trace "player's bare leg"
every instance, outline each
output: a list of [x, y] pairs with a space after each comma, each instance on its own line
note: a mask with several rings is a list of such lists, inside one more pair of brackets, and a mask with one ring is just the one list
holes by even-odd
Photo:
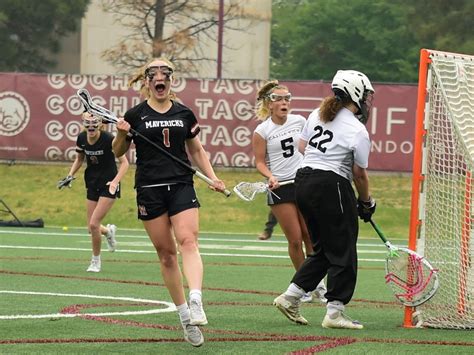
[[303, 246], [302, 231], [299, 221], [298, 211], [294, 203], [283, 203], [271, 206], [272, 211], [276, 217], [288, 241], [288, 253], [296, 271], [303, 262], [305, 258], [305, 254], [303, 250]]
[[95, 272], [99, 272], [101, 268], [101, 262], [100, 258], [102, 237], [101, 229], [102, 227], [101, 222], [113, 205], [115, 201], [114, 199], [104, 197], [100, 197], [98, 201], [87, 200], [88, 229], [91, 236], [92, 248], [93, 255], [90, 266], [87, 271]]
[[161, 273], [166, 286], [174, 303], [178, 305], [185, 303], [185, 299], [181, 271], [178, 263], [176, 246], [171, 231], [171, 225], [167, 214], [164, 214], [156, 218], [148, 221], [143, 221], [144, 226], [157, 252], [161, 268]]
[[199, 211], [196, 207], [181, 212], [171, 217], [171, 221], [175, 237], [179, 247], [180, 253], [182, 257], [183, 271], [190, 290], [189, 304], [191, 312], [191, 323], [197, 325], [206, 325], [208, 322], [202, 306], [203, 263], [199, 251], [198, 239], [199, 217]]
[[[146, 230], [156, 250], [159, 257], [162, 275], [169, 293], [178, 310], [180, 321], [184, 331], [185, 340], [189, 342], [194, 346], [200, 346], [204, 341], [202, 334], [197, 325], [193, 324], [190, 309], [187, 304], [183, 286], [183, 282], [181, 272], [178, 261], [176, 243], [171, 230], [171, 223], [167, 213], [149, 221], [143, 221]], [[184, 251], [180, 250], [181, 254]]]

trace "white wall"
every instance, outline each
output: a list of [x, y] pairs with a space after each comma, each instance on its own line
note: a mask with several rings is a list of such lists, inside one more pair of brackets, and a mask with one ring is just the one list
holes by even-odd
[[[222, 56], [222, 77], [240, 79], [268, 79], [269, 71], [270, 38], [271, 26], [271, 0], [241, 0], [239, 3], [242, 8], [242, 12], [237, 22], [232, 23], [243, 29], [239, 31], [224, 30], [223, 38], [224, 46]], [[56, 72], [90, 74], [117, 74], [118, 70], [102, 58], [102, 53], [120, 41], [127, 33], [125, 28], [116, 23], [114, 15], [103, 11], [100, 0], [92, 0], [90, 5], [82, 21], [79, 38], [74, 34], [64, 41], [63, 50], [57, 58], [60, 63], [51, 71]], [[213, 62], [202, 65], [200, 77], [213, 78], [217, 77], [217, 64]], [[216, 41], [209, 40], [205, 45], [206, 55], [217, 60], [217, 28], [216, 31]], [[211, 6], [218, 8], [219, 0], [201, 0]], [[71, 41], [74, 37], [76, 46], [71, 46]], [[173, 29], [165, 27], [165, 33]]]

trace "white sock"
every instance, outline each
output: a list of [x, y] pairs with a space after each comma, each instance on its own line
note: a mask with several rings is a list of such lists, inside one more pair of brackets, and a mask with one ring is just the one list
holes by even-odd
[[327, 312], [326, 314], [330, 316], [330, 317], [335, 315], [335, 314], [339, 312], [343, 312], [345, 308], [344, 304], [340, 301], [335, 300], [327, 303]]
[[202, 291], [198, 289], [191, 289], [189, 293], [189, 300], [195, 300], [201, 302], [202, 302]]
[[183, 327], [190, 322], [190, 311], [187, 303], [185, 301], [185, 303], [178, 306], [176, 306], [180, 320], [180, 321], [183, 326]]
[[100, 262], [101, 260], [101, 259], [100, 255], [96, 256], [93, 255], [92, 258], [92, 260], [96, 262]]
[[301, 288], [295, 284], [293, 283], [291, 283], [288, 288], [285, 292], [286, 295], [295, 297], [300, 298], [305, 295], [306, 292]]

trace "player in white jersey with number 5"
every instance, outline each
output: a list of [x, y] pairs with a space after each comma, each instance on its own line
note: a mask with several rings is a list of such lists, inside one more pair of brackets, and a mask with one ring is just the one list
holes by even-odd
[[[325, 98], [320, 107], [311, 113], [301, 135], [300, 150], [305, 152], [302, 167], [297, 173], [295, 182], [296, 188], [296, 201], [305, 219], [314, 247], [314, 256], [307, 258], [293, 277], [287, 291], [275, 299], [274, 304], [289, 319], [300, 324], [307, 324], [306, 319], [301, 316], [299, 310], [300, 300], [308, 290], [312, 290], [327, 273], [327, 312], [322, 323], [323, 328], [337, 328], [362, 329], [363, 325], [344, 314], [345, 305], [351, 300], [355, 289], [357, 274], [357, 255], [356, 244], [358, 236], [358, 214], [367, 223], [375, 211], [376, 203], [369, 195], [369, 181], [367, 172], [370, 143], [369, 135], [365, 126], [370, 108], [371, 98], [374, 90], [368, 78], [362, 73], [350, 70], [339, 70], [332, 81], [333, 96]], [[350, 183], [354, 181], [358, 196], [358, 200]]]
[[[305, 118], [301, 115], [289, 114], [291, 95], [286, 87], [275, 81], [269, 81], [260, 88], [257, 95], [256, 114], [258, 119], [264, 121], [256, 127], [253, 136], [253, 150], [255, 157], [256, 168], [267, 180], [268, 185], [272, 192], [268, 194], [268, 204], [281, 227], [288, 241], [288, 250], [290, 258], [296, 270], [301, 266], [305, 258], [303, 247], [304, 242], [307, 255], [311, 255], [313, 251], [311, 240], [302, 216], [296, 205], [295, 198], [295, 187], [294, 183], [279, 185], [284, 182], [293, 181], [303, 158], [302, 154], [298, 151], [298, 143], [301, 132], [306, 122]], [[325, 286], [322, 281], [318, 289], [314, 291], [315, 298], [324, 300]]]

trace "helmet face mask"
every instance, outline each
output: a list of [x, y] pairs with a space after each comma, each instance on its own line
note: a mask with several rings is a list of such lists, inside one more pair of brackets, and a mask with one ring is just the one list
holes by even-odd
[[367, 91], [364, 95], [363, 101], [360, 102], [360, 108], [357, 114], [359, 121], [363, 123], [365, 125], [368, 121], [372, 105], [373, 96], [373, 92]]
[[353, 103], [358, 107], [358, 111], [356, 114], [359, 120], [365, 125], [368, 120], [371, 106], [372, 94], [375, 92], [369, 80], [366, 75], [360, 72], [352, 70], [339, 70], [334, 77], [331, 86], [337, 97], [341, 97], [342, 92], [343, 93], [352, 100]]

